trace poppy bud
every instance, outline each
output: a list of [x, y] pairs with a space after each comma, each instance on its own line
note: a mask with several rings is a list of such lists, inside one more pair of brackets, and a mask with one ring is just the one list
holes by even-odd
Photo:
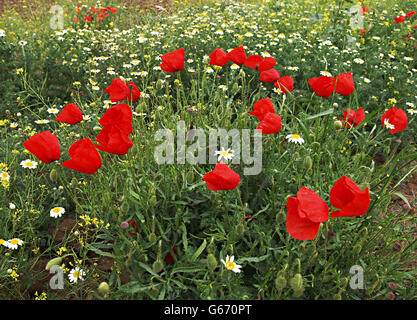
[[155, 233], [151, 233], [150, 235], [149, 233], [148, 240], [151, 242], [155, 242], [157, 241], [157, 237]]
[[287, 282], [286, 278], [282, 275], [278, 275], [278, 276], [275, 280], [275, 284], [276, 288], [280, 291], [284, 289], [286, 287], [287, 283]]
[[153, 263], [152, 268], [155, 273], [159, 273], [164, 269], [164, 265], [163, 262], [159, 259], [157, 260]]
[[98, 126], [94, 126], [93, 129], [93, 131], [97, 131], [98, 132], [102, 130], [102, 127]]
[[51, 181], [56, 182], [58, 180], [59, 176], [59, 175], [56, 169], [54, 168], [53, 168], [50, 173], [50, 177]]
[[62, 263], [63, 257], [56, 257], [58, 258], [51, 259], [47, 264], [45, 268], [45, 270], [50, 270], [51, 267], [55, 265], [60, 265]]
[[236, 81], [233, 85], [232, 89], [234, 93], [235, 91], [235, 93], [239, 90], [239, 86], [237, 82]]
[[160, 79], [159, 78], [156, 84], [156, 88], [159, 90], [161, 90], [163, 86], [162, 80]]
[[208, 269], [212, 272], [215, 270], [218, 264], [217, 260], [213, 254], [211, 253], [209, 253], [207, 257], [207, 261], [206, 261]]
[[391, 290], [396, 290], [398, 289], [398, 285], [397, 284], [393, 282], [389, 282], [388, 285]]
[[333, 295], [333, 300], [342, 300], [341, 293], [338, 293], [336, 294]]
[[338, 120], [337, 120], [335, 121], [334, 122], [334, 126], [336, 130], [339, 130], [343, 128], [343, 124], [342, 121]]
[[309, 171], [311, 168], [312, 170], [313, 162], [310, 156], [306, 156], [303, 161], [303, 168], [307, 171]]
[[72, 178], [70, 185], [71, 187], [75, 188], [78, 184], [78, 182], [76, 178], [74, 178], [76, 177]]
[[276, 222], [279, 224], [281, 224], [285, 222], [286, 220], [286, 215], [284, 211], [285, 210], [281, 210], [276, 216]]
[[245, 77], [245, 73], [243, 69], [240, 69], [239, 74], [239, 78], [244, 79]]
[[121, 212], [126, 213], [129, 211], [129, 207], [130, 207], [128, 202], [126, 201], [124, 201], [121, 206], [120, 209]]
[[106, 282], [101, 282], [98, 288], [98, 292], [103, 295], [109, 294], [110, 292], [110, 288], [108, 283]]
[[189, 171], [188, 171], [186, 175], [186, 179], [187, 183], [192, 184], [194, 180], [194, 172], [195, 171], [191, 170]]
[[243, 224], [242, 223], [238, 223], [240, 224], [237, 224], [235, 228], [236, 236], [239, 237], [243, 236], [243, 235], [245, 232], [245, 228]]
[[291, 288], [295, 291], [299, 291], [303, 289], [303, 279], [301, 274], [299, 273], [297, 273], [294, 277], [290, 279], [290, 284]]

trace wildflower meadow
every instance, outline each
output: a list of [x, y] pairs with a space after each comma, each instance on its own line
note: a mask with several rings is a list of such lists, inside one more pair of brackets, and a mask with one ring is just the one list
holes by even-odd
[[417, 214], [416, 209], [417, 178], [417, 1], [295, 0], [212, 1], [70, 0], [55, 1], [1, 0], [0, 11], [0, 300], [413, 300], [417, 298]]

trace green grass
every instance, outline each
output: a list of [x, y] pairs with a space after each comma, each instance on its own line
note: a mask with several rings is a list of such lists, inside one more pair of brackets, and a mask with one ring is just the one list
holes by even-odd
[[[38, 30], [27, 34], [23, 16], [8, 13], [0, 19], [0, 29], [6, 30], [6, 37], [0, 38], [0, 91], [3, 98], [0, 113], [0, 162], [7, 166], [11, 185], [0, 186], [0, 239], [20, 238], [25, 243], [16, 250], [0, 246], [0, 299], [34, 299], [44, 292], [48, 299], [253, 299], [386, 299], [389, 282], [396, 282], [396, 299], [416, 299], [416, 272], [410, 264], [415, 247], [416, 216], [408, 206], [397, 206], [397, 202], [407, 200], [413, 209], [416, 199], [405, 199], [401, 186], [416, 174], [416, 115], [408, 114], [409, 128], [392, 136], [382, 127], [380, 119], [385, 110], [394, 106], [406, 110], [417, 104], [415, 74], [416, 63], [415, 38], [404, 39], [409, 32], [415, 37], [417, 20], [393, 25], [393, 18], [414, 9], [417, 1], [396, 5], [381, 1], [364, 3], [371, 11], [365, 15], [365, 36], [349, 28], [347, 11], [353, 2], [295, 1], [280, 7], [276, 2], [248, 4], [223, 2], [184, 7], [172, 2], [167, 13], [122, 8], [115, 0], [106, 4], [119, 8], [118, 12], [104, 20], [99, 29], [72, 22], [76, 6], [65, 6], [65, 33], [57, 33], [49, 27], [49, 7], [39, 13]], [[263, 136], [262, 172], [255, 176], [243, 176], [244, 165], [230, 165], [242, 177], [236, 190], [212, 192], [201, 177], [215, 167], [211, 164], [157, 165], [154, 150], [161, 143], [153, 139], [157, 130], [163, 128], [175, 130], [179, 119], [208, 133], [210, 128], [255, 129], [259, 121], [248, 114], [256, 100], [270, 97], [284, 125], [278, 134]], [[58, 165], [68, 158], [68, 148], [77, 140], [88, 137], [95, 141], [109, 96], [103, 91], [118, 75], [134, 81], [143, 96], [130, 107], [137, 113], [133, 121], [132, 147], [124, 157], [101, 152], [103, 166], [93, 175], [84, 175]], [[322, 224], [316, 239], [309, 241], [292, 240], [286, 229], [286, 201], [303, 186], [309, 187], [330, 205], [329, 193], [333, 183], [346, 174], [363, 189], [370, 187], [372, 202], [367, 213], [361, 217], [333, 218]], [[233, 71], [230, 63], [207, 74], [208, 62], [204, 57], [217, 48], [230, 49], [245, 45], [247, 55], [268, 53], [278, 61], [277, 71], [294, 78], [294, 91], [284, 96], [273, 91], [273, 84], [260, 83], [258, 73], [243, 66]], [[319, 76], [321, 70], [334, 75], [352, 71], [356, 91], [349, 97], [334, 94], [327, 99], [316, 96], [307, 83], [308, 79]], [[25, 151], [22, 143], [32, 135], [47, 130], [57, 135], [61, 145], [62, 155], [58, 163], [44, 164]], [[75, 102], [90, 119], [74, 126], [60, 125], [47, 110], [53, 106], [62, 107]], [[183, 46], [186, 53], [184, 71], [171, 75], [156, 69], [161, 55]], [[49, 285], [50, 274], [44, 270], [47, 261], [60, 256], [65, 273], [63, 290], [52, 290]], [[360, 108], [367, 110], [365, 121], [359, 127], [336, 129], [334, 121], [342, 118], [343, 110]], [[357, 291], [349, 287], [350, 268], [355, 265], [363, 267], [365, 288]], [[240, 274], [227, 271], [220, 260], [231, 254], [243, 268]], [[68, 272], [77, 265], [87, 273], [84, 281], [69, 283]], [[301, 146], [285, 142], [285, 135], [298, 132], [306, 142]], [[18, 164], [26, 158], [38, 161], [38, 167], [33, 170], [23, 168]], [[52, 219], [48, 212], [55, 207], [64, 207], [66, 211], [62, 218]], [[105, 297], [96, 291], [101, 282], [109, 283], [110, 291]], [[133, 219], [139, 228], [121, 229], [120, 223]], [[137, 66], [123, 67], [133, 59], [141, 60]], [[169, 252], [175, 258], [170, 264], [164, 259]], [[41, 119], [50, 120], [48, 124], [35, 124]], [[355, 63], [356, 57], [365, 60], [363, 64]], [[24, 47], [18, 44], [19, 40], [28, 41]], [[114, 68], [115, 74], [108, 74], [108, 67]], [[142, 77], [134, 72], [148, 72]], [[187, 111], [194, 106], [199, 112]]]

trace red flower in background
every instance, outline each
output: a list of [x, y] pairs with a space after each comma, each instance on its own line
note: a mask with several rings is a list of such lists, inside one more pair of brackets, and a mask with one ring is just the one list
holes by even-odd
[[354, 85], [352, 73], [348, 72], [349, 73], [343, 73], [335, 77], [334, 79], [336, 83], [336, 93], [346, 96], [348, 96], [353, 93], [354, 89]]
[[390, 129], [391, 134], [393, 134], [403, 130], [407, 128], [408, 122], [407, 116], [405, 112], [401, 109], [395, 107], [386, 111], [381, 118], [381, 122], [383, 127]]
[[105, 126], [100, 132], [97, 136], [96, 140], [101, 145], [96, 145], [95, 147], [100, 150], [106, 152], [114, 154], [123, 155], [127, 153], [129, 149], [134, 145], [127, 135], [122, 132], [115, 126]]
[[99, 119], [99, 123], [104, 127], [109, 126], [114, 126], [118, 128], [121, 132], [127, 135], [131, 134], [133, 130], [132, 125], [132, 111], [127, 104], [122, 103], [114, 106], [107, 110], [103, 116]]
[[71, 103], [67, 105], [66, 105], [62, 111], [58, 114], [55, 120], [59, 122], [61, 122], [75, 125], [83, 120], [83, 116], [81, 111], [75, 104]]
[[400, 17], [395, 17], [394, 19], [398, 25], [399, 22], [400, 23], [401, 23], [405, 21], [405, 16], [398, 16]]
[[277, 133], [281, 130], [282, 124], [281, 118], [278, 114], [271, 112], [269, 112], [264, 115], [262, 120], [260, 122], [257, 127], [257, 131], [261, 132], [263, 134], [272, 134]]
[[172, 73], [182, 70], [184, 67], [185, 48], [181, 48], [161, 56], [162, 62], [160, 66], [162, 70], [167, 72]]
[[365, 12], [368, 12], [369, 10], [370, 9], [363, 6], [361, 6], [361, 15], [363, 16]]
[[366, 30], [367, 29], [361, 29], [360, 31], [360, 35], [361, 37], [365, 34]]
[[368, 209], [370, 203], [369, 192], [369, 188], [366, 188], [365, 191], [361, 190], [351, 179], [346, 176], [343, 176], [334, 184], [330, 192], [330, 201], [332, 205], [336, 208], [341, 209], [331, 213], [332, 218], [337, 217], [346, 217], [359, 216], [365, 214]]
[[104, 90], [104, 91], [110, 95], [110, 98], [111, 102], [118, 102], [122, 100], [126, 100], [135, 102], [136, 100], [140, 98], [141, 94], [139, 90], [136, 85], [132, 82], [125, 83], [119, 78], [115, 79], [113, 79], [111, 85]]
[[282, 93], [285, 94], [292, 91], [294, 87], [293, 82], [293, 78], [289, 76], [285, 76], [283, 77], [278, 79], [274, 84], [277, 89], [281, 90]]
[[258, 101], [254, 103], [254, 111], [249, 111], [249, 114], [257, 117], [259, 121], [262, 121], [264, 117], [267, 113], [275, 113], [274, 106], [271, 101], [269, 97], [264, 99], [258, 100]]
[[86, 22], [90, 23], [91, 21], [91, 17], [92, 19], [91, 15], [87, 15], [83, 20]]
[[319, 77], [314, 77], [309, 79], [308, 82], [310, 86], [317, 95], [323, 97], [327, 98], [334, 92], [335, 86], [335, 82], [334, 78], [327, 76], [321, 76]]
[[[166, 262], [166, 263], [171, 264], [169, 263], [173, 263], [175, 262], [174, 258], [169, 251], [165, 256], [165, 258], [164, 258]], [[177, 255], [176, 248], [176, 246], [174, 246], [173, 245], [172, 250], [175, 256]]]
[[135, 231], [133, 232], [128, 231], [128, 234], [131, 235], [136, 235], [138, 232], [138, 227], [135, 221], [133, 220], [129, 220], [128, 223], [132, 228], [134, 228]]
[[66, 161], [61, 164], [61, 166], [80, 172], [88, 174], [92, 174], [96, 172], [100, 168], [102, 163], [101, 158], [93, 143], [88, 137], [84, 139], [80, 140], [71, 145], [68, 152], [71, 159]]
[[329, 209], [326, 203], [312, 190], [303, 186], [297, 193], [297, 197], [290, 197], [287, 201], [287, 208], [288, 212], [287, 217], [286, 227], [289, 234], [292, 238], [300, 240], [311, 240], [316, 237], [320, 227], [320, 223], [327, 221], [329, 217]]
[[247, 58], [244, 63], [246, 67], [256, 70], [263, 61], [263, 59], [261, 56], [257, 55], [252, 55], [248, 57]]
[[226, 52], [221, 49], [216, 49], [209, 55], [210, 61], [209, 63], [212, 65], [223, 66], [228, 63], [229, 59], [228, 60]]
[[413, 11], [406, 13], [406, 17], [407, 15], [410, 19], [415, 13], [416, 15], [416, 11]]
[[26, 149], [34, 155], [41, 161], [45, 163], [51, 163], [51, 162], [59, 159], [61, 154], [60, 146], [57, 137], [50, 132], [46, 131], [34, 135], [24, 142], [23, 145]]
[[272, 83], [276, 81], [280, 78], [280, 73], [275, 69], [269, 69], [271, 70], [263, 71], [260, 74], [260, 80], [264, 82], [267, 82]]
[[347, 109], [343, 113], [344, 119], [340, 119], [340, 121], [342, 121], [344, 126], [349, 127], [353, 126], [356, 127], [365, 119], [365, 115], [364, 110], [363, 108], [359, 108], [357, 111], [353, 110], [349, 110], [349, 114]]
[[240, 46], [227, 53], [227, 58], [234, 63], [238, 65], [243, 65], [247, 58], [243, 47], [244, 46]]
[[235, 189], [239, 183], [240, 180], [240, 176], [227, 166], [227, 164], [221, 162], [217, 163], [214, 170], [206, 174], [201, 178], [207, 183], [207, 188], [214, 191]]

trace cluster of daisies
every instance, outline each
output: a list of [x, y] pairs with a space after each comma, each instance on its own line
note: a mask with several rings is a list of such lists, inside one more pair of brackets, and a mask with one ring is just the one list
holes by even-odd
[[11, 239], [6, 241], [6, 240], [0, 238], [0, 245], [2, 245], [10, 249], [14, 250], [18, 249], [18, 247], [23, 245], [24, 242], [20, 239], [16, 238]]

